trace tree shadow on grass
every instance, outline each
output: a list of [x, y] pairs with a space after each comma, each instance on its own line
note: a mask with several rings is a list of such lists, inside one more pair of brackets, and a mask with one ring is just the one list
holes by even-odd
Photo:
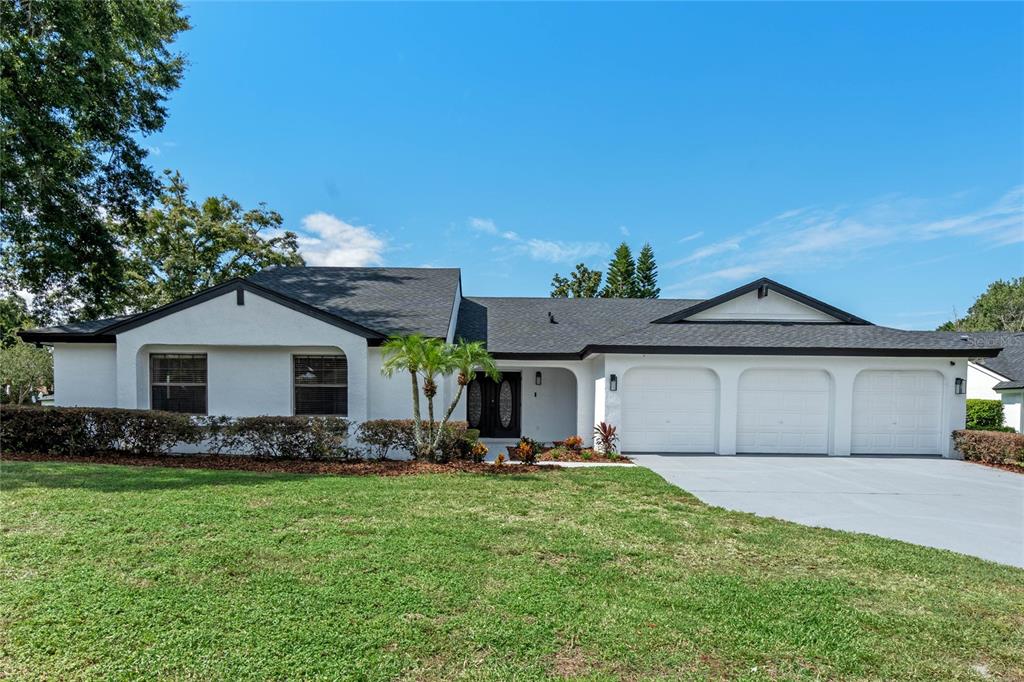
[[0, 465], [0, 493], [7, 493], [24, 488], [37, 487], [56, 489], [85, 489], [101, 492], [136, 492], [150, 490], [168, 490], [231, 485], [255, 486], [284, 481], [291, 481], [308, 477], [308, 475], [190, 468], [170, 468], [84, 463], [19, 461], [4, 460]]
[[[29, 487], [40, 487], [56, 489], [85, 489], [102, 492], [137, 492], [147, 490], [167, 490], [221, 486], [256, 486], [281, 482], [313, 481], [327, 477], [334, 479], [371, 479], [385, 480], [427, 475], [450, 475], [457, 472], [427, 472], [395, 476], [338, 472], [293, 472], [240, 470], [196, 467], [174, 467], [53, 460], [40, 461], [22, 460], [0, 460], [0, 494]], [[466, 473], [486, 478], [513, 482], [534, 481], [544, 478], [549, 472], [546, 468], [544, 472], [520, 472]]]

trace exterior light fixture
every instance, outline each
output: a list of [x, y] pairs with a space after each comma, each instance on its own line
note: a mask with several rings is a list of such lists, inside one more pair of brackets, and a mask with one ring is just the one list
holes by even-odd
[[966, 380], [962, 378], [955, 378], [954, 393], [957, 395], [962, 395], [966, 393]]
[[610, 391], [617, 391], [618, 386], [618, 382], [617, 375], [611, 373], [609, 381], [609, 385]]
[[535, 374], [535, 385], [539, 386], [542, 385], [542, 375], [541, 371], [537, 371]]

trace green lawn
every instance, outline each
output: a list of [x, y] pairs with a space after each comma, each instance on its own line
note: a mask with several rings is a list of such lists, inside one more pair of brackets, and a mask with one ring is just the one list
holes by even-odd
[[812, 529], [707, 507], [643, 469], [593, 469], [499, 476], [460, 474], [390, 478], [309, 476], [51, 463], [3, 462], [0, 575], [0, 678], [302, 678], [526, 680], [569, 677], [591, 679], [968, 679], [1024, 677], [1024, 572], [949, 553], [876, 538]]

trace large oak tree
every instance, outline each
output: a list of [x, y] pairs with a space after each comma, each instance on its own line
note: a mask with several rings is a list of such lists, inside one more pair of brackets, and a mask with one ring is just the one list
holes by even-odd
[[186, 62], [169, 47], [176, 35], [190, 27], [176, 0], [1, 0], [0, 5], [0, 217], [0, 245], [4, 249], [5, 287], [9, 281], [34, 294], [33, 312], [44, 320], [75, 315], [88, 317], [110, 312], [123, 277], [118, 238], [111, 223], [132, 234], [142, 230], [141, 213], [158, 191], [159, 184], [148, 164], [142, 138], [163, 129], [166, 118], [165, 99], [179, 84]]

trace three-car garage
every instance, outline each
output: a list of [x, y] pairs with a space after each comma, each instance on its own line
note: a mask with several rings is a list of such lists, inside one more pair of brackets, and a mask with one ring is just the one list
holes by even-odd
[[621, 392], [622, 448], [624, 452], [777, 454], [943, 455], [944, 376], [938, 370], [864, 369], [833, 372], [823, 368], [779, 367], [747, 367], [741, 371], [717, 371], [713, 368], [634, 367], [623, 373]]

